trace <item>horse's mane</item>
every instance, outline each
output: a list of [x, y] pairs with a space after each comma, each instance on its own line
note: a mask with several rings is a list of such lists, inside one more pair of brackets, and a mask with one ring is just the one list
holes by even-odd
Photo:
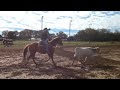
[[53, 38], [51, 41], [48, 42], [52, 42], [57, 40], [61, 38], [58, 37]]
[[56, 45], [56, 43], [61, 39], [58, 37], [53, 38], [51, 41], [48, 42], [54, 46]]

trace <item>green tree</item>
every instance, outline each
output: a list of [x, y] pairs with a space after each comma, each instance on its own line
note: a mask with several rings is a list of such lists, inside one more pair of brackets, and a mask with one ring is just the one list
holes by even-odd
[[18, 36], [18, 32], [16, 31], [10, 31], [7, 33], [7, 37], [10, 39], [14, 39], [15, 41], [17, 34]]
[[7, 37], [8, 31], [9, 30], [4, 30], [3, 32], [2, 30], [2, 35], [3, 37]]
[[27, 39], [27, 40], [31, 38], [32, 38], [33, 32], [33, 30], [27, 29], [23, 30], [19, 33], [19, 38], [22, 39]]
[[55, 35], [63, 39], [67, 39], [68, 36], [62, 31], [61, 31]]

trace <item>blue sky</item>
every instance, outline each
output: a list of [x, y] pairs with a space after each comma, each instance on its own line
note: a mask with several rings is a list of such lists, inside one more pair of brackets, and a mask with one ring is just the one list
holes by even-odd
[[0, 11], [0, 32], [4, 31], [5, 30], [16, 30], [21, 31], [19, 30], [27, 29], [40, 30], [41, 28], [41, 18], [43, 15], [43, 28], [48, 27], [46, 28], [51, 28], [50, 34], [51, 33], [55, 33], [61, 31], [65, 32], [68, 36], [69, 32], [69, 26], [70, 20], [72, 20], [71, 25], [71, 35], [73, 35], [77, 33], [78, 31], [89, 27], [97, 29], [104, 28], [115, 30], [116, 29], [120, 30], [120, 11]]

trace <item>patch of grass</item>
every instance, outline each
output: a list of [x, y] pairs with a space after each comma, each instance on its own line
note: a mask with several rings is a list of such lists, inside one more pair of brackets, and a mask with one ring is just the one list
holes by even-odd
[[0, 46], [0, 50], [2, 48], [6, 49], [5, 48], [9, 49], [7, 48], [12, 49], [19, 49], [20, 47], [20, 49], [24, 47], [26, 45], [34, 42], [38, 42], [36, 41], [29, 41], [21, 40], [17, 40], [12, 43], [15, 45], [11, 45], [8, 47], [4, 47], [2, 43]]
[[[115, 43], [107, 42], [95, 42], [81, 41], [63, 41], [64, 46], [109, 46], [116, 45], [120, 45], [120, 42], [113, 42]], [[39, 41], [33, 41], [21, 40], [17, 40], [13, 42], [15, 44], [11, 46], [15, 48], [18, 47], [16, 48], [21, 48], [22, 46], [22, 48], [26, 45], [30, 43], [37, 42]], [[4, 47], [1, 43], [0, 46], [0, 48], [3, 48]]]
[[81, 41], [63, 41], [63, 44], [66, 46], [109, 46], [120, 45], [120, 42], [113, 42], [115, 43], [107, 42], [95, 42]]
[[[113, 42], [115, 43], [107, 42], [89, 42], [85, 41], [87, 42], [83, 41], [76, 41], [78, 42], [74, 41], [63, 41], [64, 46], [74, 46], [72, 47], [76, 46], [74, 47], [81, 46], [93, 46], [91, 47], [98, 46], [107, 46], [116, 45], [120, 45], [120, 42]], [[26, 45], [34, 42], [39, 42], [37, 41], [33, 41], [21, 40], [17, 40], [13, 42], [15, 44], [9, 47], [4, 47], [1, 43], [0, 46], [0, 51], [3, 52], [11, 52], [9, 53], [13, 52], [17, 52], [15, 53], [20, 52], [21, 52]]]
[[3, 53], [13, 53], [14, 52], [15, 53], [22, 52], [22, 51], [25, 46], [26, 45], [30, 43], [34, 42], [36, 41], [19, 41], [21, 40], [17, 41], [19, 40], [15, 41], [14, 42], [13, 41], [14, 45], [10, 45], [9, 47], [4, 47], [4, 45], [2, 43], [0, 46], [0, 51]]

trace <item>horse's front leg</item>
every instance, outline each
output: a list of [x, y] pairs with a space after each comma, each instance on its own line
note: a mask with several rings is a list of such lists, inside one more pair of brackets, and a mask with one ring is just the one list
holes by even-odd
[[50, 56], [49, 58], [44, 62], [48, 62], [50, 60]]
[[47, 60], [48, 62], [50, 59], [51, 58], [54, 65], [55, 66], [56, 66], [55, 62], [53, 60], [53, 53], [47, 53], [49, 57]]
[[53, 60], [53, 59], [52, 57], [52, 61], [55, 67], [57, 66]]
[[56, 65], [53, 59], [53, 55], [52, 54], [51, 58], [54, 65], [56, 68]]

